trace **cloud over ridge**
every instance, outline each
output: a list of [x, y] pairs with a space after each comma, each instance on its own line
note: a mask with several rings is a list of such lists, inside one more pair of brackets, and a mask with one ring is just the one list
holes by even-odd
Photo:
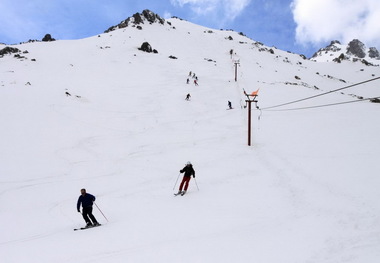
[[171, 0], [171, 5], [177, 5], [183, 7], [187, 5], [196, 15], [200, 16], [213, 15], [213, 16], [217, 15], [222, 20], [221, 24], [228, 21], [229, 22], [233, 20], [243, 12], [246, 7], [250, 4], [251, 0]]
[[294, 0], [291, 5], [292, 6], [293, 18], [297, 25], [296, 30], [296, 41], [304, 45], [311, 44], [315, 46], [319, 45], [324, 42], [328, 42], [332, 40], [337, 40], [346, 43], [354, 39], [359, 39], [368, 45], [376, 46], [380, 46], [380, 28], [378, 20], [380, 16], [380, 0], [350, 0], [349, 2], [342, 0]]

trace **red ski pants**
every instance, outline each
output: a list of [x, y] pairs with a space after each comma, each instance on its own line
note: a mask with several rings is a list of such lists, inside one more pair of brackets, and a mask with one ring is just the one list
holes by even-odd
[[184, 176], [180, 185], [179, 191], [182, 191], [184, 185], [184, 191], [187, 191], [188, 187], [191, 177], [192, 176]]

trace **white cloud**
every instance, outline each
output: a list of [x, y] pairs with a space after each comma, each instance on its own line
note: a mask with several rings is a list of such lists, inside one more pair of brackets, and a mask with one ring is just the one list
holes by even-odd
[[223, 0], [225, 12], [226, 13], [228, 18], [232, 20], [236, 18], [249, 4], [252, 1], [248, 0], [225, 0], [224, 2]]
[[182, 7], [189, 6], [194, 13], [199, 16], [215, 15], [221, 21], [220, 24], [233, 21], [239, 14], [244, 11], [245, 7], [247, 7], [252, 0], [171, 0], [172, 5], [178, 6]]
[[163, 17], [164, 19], [168, 19], [172, 17], [172, 14], [170, 13], [171, 12], [165, 11]]
[[344, 0], [293, 0], [292, 5], [293, 18], [297, 25], [296, 32], [296, 38], [297, 42], [305, 45], [312, 44], [316, 46], [324, 42], [328, 42], [332, 40], [338, 40], [345, 44], [354, 39], [359, 39], [368, 46], [380, 46], [380, 28], [379, 24], [380, 12], [380, 0], [352, 0], [348, 1]]

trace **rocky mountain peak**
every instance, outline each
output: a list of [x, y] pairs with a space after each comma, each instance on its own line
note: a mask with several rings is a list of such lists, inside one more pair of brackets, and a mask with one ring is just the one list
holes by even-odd
[[360, 40], [356, 39], [355, 39], [348, 43], [347, 48], [347, 54], [350, 54], [355, 56], [359, 58], [363, 58], [366, 57], [366, 48], [364, 44]]
[[317, 57], [322, 55], [320, 54], [331, 52], [337, 52], [341, 51], [341, 43], [337, 40], [333, 40], [328, 46], [324, 48], [320, 48], [318, 51], [313, 54], [312, 58], [316, 58]]
[[137, 26], [140, 30], [141, 28], [141, 24], [149, 23], [150, 24], [154, 23], [158, 23], [163, 25], [165, 23], [165, 19], [162, 18], [157, 14], [147, 9], [146, 9], [141, 13], [136, 13], [130, 17], [122, 21], [117, 25], [111, 27], [104, 32], [105, 33], [111, 32], [112, 31], [130, 26], [136, 27]]
[[319, 49], [312, 57], [310, 60], [324, 62], [332, 61], [340, 63], [344, 60], [349, 60], [355, 62], [360, 61], [367, 65], [379, 65], [380, 58], [380, 54], [378, 50], [374, 47], [366, 48], [364, 43], [357, 39], [354, 39], [346, 45], [341, 44], [340, 42], [336, 40], [332, 41], [327, 47]]
[[374, 47], [370, 47], [369, 50], [369, 57], [372, 58], [380, 58], [380, 54], [378, 50]]

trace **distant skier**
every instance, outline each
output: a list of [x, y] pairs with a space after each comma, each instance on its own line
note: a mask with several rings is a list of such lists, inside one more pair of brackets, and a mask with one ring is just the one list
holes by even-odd
[[[177, 195], [179, 194], [183, 195], [186, 193], [192, 175], [194, 179], [195, 177], [195, 172], [191, 163], [192, 162], [187, 162], [186, 166], [181, 170], [180, 169], [180, 173], [184, 173], [184, 175], [181, 183], [179, 189], [179, 193], [178, 191]], [[181, 190], [184, 189], [184, 191]]]
[[185, 100], [189, 101], [191, 97], [192, 96], [188, 93], [186, 96]]
[[190, 78], [192, 74], [192, 71], [190, 71], [189, 74]]
[[96, 226], [100, 225], [92, 213], [93, 207], [93, 202], [94, 202], [96, 198], [92, 195], [88, 193], [86, 193], [86, 189], [81, 189], [81, 194], [78, 199], [77, 206], [77, 211], [80, 212], [80, 205], [82, 205], [82, 214], [84, 219], [86, 223], [86, 227]]
[[197, 80], [195, 78], [194, 82], [195, 86], [199, 86]]
[[228, 102], [228, 105], [229, 109], [232, 109], [232, 104], [229, 100]]
[[190, 81], [188, 77], [186, 83], [189, 84], [189, 80]]

